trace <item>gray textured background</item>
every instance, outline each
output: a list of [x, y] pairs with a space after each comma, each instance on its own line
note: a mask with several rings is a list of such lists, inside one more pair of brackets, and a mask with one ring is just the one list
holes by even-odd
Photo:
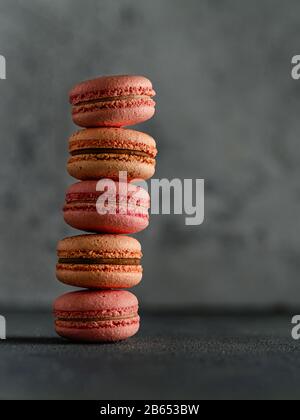
[[300, 193], [300, 82], [293, 81], [290, 76], [292, 55], [300, 53], [299, 39], [300, 3], [296, 0], [135, 0], [30, 0], [24, 1], [0, 0], [0, 54], [6, 55], [8, 79], [0, 82], [0, 117], [1, 139], [0, 170], [0, 264], [1, 282], [0, 305], [50, 305], [53, 298], [70, 288], [59, 285], [54, 276], [56, 240], [75, 232], [65, 225], [60, 212], [66, 187], [74, 181], [66, 174], [67, 138], [75, 128], [71, 121], [67, 93], [74, 83], [97, 75], [130, 73], [143, 74], [151, 78], [158, 93], [157, 115], [152, 121], [139, 127], [156, 137], [160, 149], [157, 177], [206, 178], [206, 223], [199, 227], [186, 227], [181, 216], [154, 216], [150, 229], [138, 236], [143, 243], [145, 274], [143, 284], [134, 290], [144, 304], [215, 305], [223, 306], [300, 304], [300, 241], [299, 237]]

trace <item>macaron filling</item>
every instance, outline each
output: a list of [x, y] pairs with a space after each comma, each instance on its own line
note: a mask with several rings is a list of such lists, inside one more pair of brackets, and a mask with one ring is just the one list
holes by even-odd
[[86, 148], [87, 149], [79, 149], [71, 151], [70, 154], [73, 156], [84, 155], [88, 155], [95, 154], [93, 155], [110, 154], [124, 154], [138, 156], [149, 158], [149, 157], [152, 158], [153, 156], [152, 154], [141, 151], [135, 150], [122, 149], [104, 148], [94, 148], [90, 149]]
[[57, 321], [74, 322], [99, 322], [103, 321], [122, 320], [131, 319], [136, 317], [138, 315], [136, 314], [131, 314], [133, 315], [121, 316], [112, 317], [110, 316], [106, 316], [86, 318], [81, 318], [61, 317], [57, 317]]
[[[66, 321], [57, 319], [55, 322], [57, 328], [68, 329], [82, 330], [86, 331], [87, 330], [108, 329], [117, 327], [138, 326], [141, 318], [137, 315], [129, 318], [113, 319], [99, 320], [95, 321], [87, 319], [88, 320], [71, 320], [73, 321], [68, 320]], [[116, 341], [114, 340], [108, 339], [108, 341]], [[127, 338], [127, 334], [126, 337], [122, 337], [121, 339]], [[102, 339], [99, 341], [107, 341]], [[132, 334], [128, 335], [131, 336]], [[136, 333], [136, 331], [133, 332]]]
[[[70, 205], [94, 204], [95, 205], [101, 194], [97, 193], [66, 193], [66, 204], [63, 210], [68, 209], [69, 204]], [[121, 197], [120, 193], [115, 195], [115, 200], [111, 199], [110, 203], [115, 204], [119, 207], [128, 203], [128, 208], [133, 207], [143, 210], [148, 212], [149, 206], [149, 202], [145, 200], [138, 198], [134, 206], [128, 202], [132, 198], [129, 196], [125, 197]]]
[[123, 95], [125, 96], [121, 96], [105, 97], [92, 100], [84, 100], [80, 102], [77, 103], [78, 106], [83, 105], [96, 103], [103, 102], [110, 102], [118, 100], [119, 101], [126, 100], [144, 99], [149, 100], [150, 97], [151, 99], [151, 95]]
[[58, 263], [59, 264], [85, 265], [130, 265], [137, 266], [141, 264], [141, 260], [138, 258], [59, 258]]
[[54, 313], [56, 320], [56, 324], [58, 327], [69, 328], [104, 328], [112, 326], [125, 325], [139, 323], [138, 306], [133, 306], [114, 310], [92, 311], [71, 311], [55, 310]]

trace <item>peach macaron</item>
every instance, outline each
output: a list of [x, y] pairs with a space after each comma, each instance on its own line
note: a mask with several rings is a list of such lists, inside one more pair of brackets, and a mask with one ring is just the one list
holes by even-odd
[[120, 235], [87, 235], [69, 237], [59, 241], [57, 248], [58, 264], [57, 262], [56, 273], [57, 279], [66, 284], [78, 287], [93, 289], [113, 289], [130, 288], [135, 286], [141, 282], [143, 270], [141, 264], [142, 252], [140, 243], [135, 239], [131, 237]]
[[73, 341], [100, 342], [115, 342], [126, 339], [136, 334], [139, 329], [140, 319], [138, 313], [138, 300], [132, 293], [122, 290], [104, 290], [100, 291], [80, 291], [68, 293], [58, 298], [54, 303], [55, 328], [58, 335]]
[[155, 140], [147, 134], [138, 131], [120, 128], [89, 128], [77, 132], [72, 135], [69, 140], [69, 148], [70, 156], [67, 167], [69, 174], [75, 178], [82, 180], [90, 180], [104, 178], [118, 179], [120, 171], [127, 172], [128, 181], [135, 179], [147, 180], [153, 176], [155, 172], [155, 160], [157, 153]]
[[137, 76], [123, 75], [121, 76], [106, 76], [82, 82], [76, 85], [71, 91], [69, 96], [72, 107], [72, 115], [74, 123], [82, 127], [119, 127], [135, 125], [151, 118], [155, 112], [155, 102], [152, 98], [156, 95], [150, 80], [142, 76]]

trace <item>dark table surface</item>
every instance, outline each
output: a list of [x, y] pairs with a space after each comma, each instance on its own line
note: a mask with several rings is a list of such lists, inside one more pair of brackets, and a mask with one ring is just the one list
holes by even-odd
[[0, 399], [9, 399], [200, 399], [300, 399], [300, 343], [291, 339], [291, 316], [287, 315], [225, 315], [204, 316], [199, 314], [169, 313], [143, 313], [140, 333], [130, 340], [114, 344], [73, 344], [57, 337], [53, 330], [51, 313], [6, 313], [8, 339], [0, 342]]

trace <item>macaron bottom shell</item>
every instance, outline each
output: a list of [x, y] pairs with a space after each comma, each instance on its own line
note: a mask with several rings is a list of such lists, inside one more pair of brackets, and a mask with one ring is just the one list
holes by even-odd
[[137, 233], [147, 228], [149, 224], [149, 215], [119, 214], [110, 214], [102, 215], [97, 212], [96, 208], [92, 209], [84, 209], [80, 210], [75, 208], [76, 209], [66, 209], [64, 212], [64, 219], [67, 224], [74, 228], [88, 232], [106, 233], [113, 234], [132, 234]]
[[128, 181], [139, 179], [146, 180], [151, 178], [155, 172], [155, 161], [148, 163], [147, 161], [143, 162], [142, 158], [128, 157], [128, 155], [113, 155], [113, 154], [103, 159], [100, 155], [96, 157], [94, 156], [83, 156], [71, 157], [68, 162], [67, 167], [68, 173], [73, 177], [79, 180], [98, 180], [102, 178], [106, 178], [118, 180], [121, 172], [126, 172]]
[[85, 105], [75, 108], [72, 115], [74, 123], [81, 127], [123, 127], [132, 126], [146, 121], [152, 118], [155, 112], [155, 108], [152, 100], [149, 104], [141, 104], [133, 105], [129, 103], [120, 107], [112, 104], [111, 107], [98, 109], [94, 106], [92, 110], [89, 105]]
[[79, 322], [66, 322], [56, 321], [55, 325], [55, 329], [58, 335], [71, 341], [86, 342], [118, 342], [129, 338], [135, 335], [139, 331], [140, 319], [138, 315], [137, 317], [128, 320], [108, 321], [97, 322], [93, 321]]
[[92, 265], [86, 266], [74, 265], [70, 266], [61, 264], [57, 264], [56, 275], [58, 280], [65, 284], [77, 287], [92, 289], [123, 289], [131, 288], [139, 284], [142, 279], [142, 270], [141, 266], [133, 267], [135, 266], [100, 266]]

